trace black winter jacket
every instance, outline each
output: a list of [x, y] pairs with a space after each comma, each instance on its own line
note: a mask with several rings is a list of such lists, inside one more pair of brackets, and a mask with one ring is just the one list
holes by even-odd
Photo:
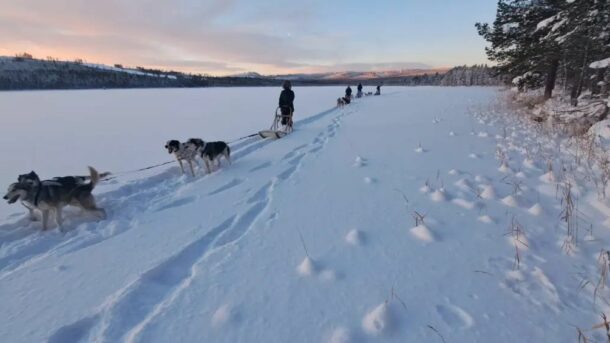
[[279, 99], [279, 107], [286, 107], [290, 108], [293, 113], [294, 111], [294, 106], [293, 102], [295, 98], [295, 95], [293, 91], [289, 89], [284, 89], [281, 93]]

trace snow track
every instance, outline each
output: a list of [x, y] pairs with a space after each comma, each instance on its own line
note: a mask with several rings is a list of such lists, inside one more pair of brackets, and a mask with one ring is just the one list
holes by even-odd
[[[57, 232], [52, 232], [53, 239], [43, 235], [36, 235], [32, 240], [32, 233], [37, 231], [39, 223], [28, 223], [27, 219], [22, 219], [12, 224], [5, 224], [0, 227], [2, 233], [8, 232], [0, 237], [0, 244], [3, 248], [0, 257], [0, 280], [9, 275], [15, 270], [45, 258], [51, 254], [62, 255], [82, 249], [120, 234], [137, 224], [130, 221], [141, 212], [149, 210], [150, 206], [149, 202], [156, 203], [160, 199], [180, 189], [185, 183], [191, 181], [185, 176], [175, 178], [178, 167], [172, 167], [166, 171], [154, 176], [127, 184], [114, 191], [101, 195], [99, 203], [104, 204], [106, 199], [111, 199], [112, 208], [105, 207], [111, 216], [122, 218], [121, 222], [111, 220], [110, 223], [85, 223], [81, 224], [68, 222], [67, 227], [79, 226], [76, 231], [86, 231], [82, 233], [78, 232], [66, 240], [66, 236]], [[244, 140], [232, 146], [233, 151], [232, 158], [237, 161], [263, 148], [273, 141], [252, 137]], [[155, 211], [161, 211], [191, 203], [195, 198], [191, 197], [172, 201], [168, 203], [155, 208]], [[235, 179], [230, 182], [209, 193], [208, 197], [225, 191], [242, 183], [242, 179]], [[314, 122], [331, 113], [332, 109], [303, 120], [297, 121], [295, 125]], [[290, 171], [295, 171], [298, 159], [305, 156], [302, 154], [293, 160], [289, 169], [277, 176], [282, 179], [290, 175]], [[201, 176], [204, 171], [200, 169], [197, 180], [203, 180], [208, 176]], [[297, 147], [291, 154], [296, 154], [301, 147]], [[142, 206], [127, 206], [127, 204], [138, 204]], [[127, 213], [121, 210], [127, 208]]]
[[[51, 341], [61, 341], [85, 338], [92, 341], [119, 341], [134, 342], [156, 316], [164, 311], [182, 291], [188, 289], [193, 278], [197, 276], [199, 264], [204, 263], [209, 254], [220, 253], [225, 246], [235, 243], [250, 231], [268, 209], [275, 188], [279, 183], [287, 181], [299, 170], [302, 161], [311, 151], [318, 152], [336, 132], [343, 112], [328, 127], [324, 135], [316, 137], [311, 144], [299, 145], [281, 158], [279, 163], [286, 166], [276, 177], [256, 191], [247, 201], [246, 209], [240, 214], [233, 215], [158, 265], [145, 272], [132, 282], [109, 297], [101, 307], [100, 311], [91, 316], [60, 328], [51, 337]], [[242, 158], [263, 147], [271, 141], [256, 141], [235, 152], [234, 156]], [[235, 179], [209, 193], [208, 197], [224, 192], [243, 183], [243, 179]], [[192, 201], [192, 198], [184, 198], [163, 206], [158, 211], [173, 208]], [[328, 111], [313, 118], [319, 119], [332, 112]], [[316, 121], [310, 119], [307, 123]]]

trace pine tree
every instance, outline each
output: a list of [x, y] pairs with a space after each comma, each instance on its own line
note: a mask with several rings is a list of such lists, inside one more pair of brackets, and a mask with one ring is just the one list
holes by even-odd
[[566, 87], [570, 86], [570, 97], [572, 105], [577, 105], [579, 97], [582, 93], [588, 80], [593, 80], [589, 87], [594, 92], [596, 92], [596, 79], [603, 82], [605, 70], [599, 70], [595, 76], [588, 66], [594, 61], [609, 54], [610, 32], [610, 6], [608, 0], [581, 0], [572, 2], [566, 1], [558, 3], [559, 12], [555, 15], [546, 19], [542, 23], [551, 28], [542, 40], [547, 43], [551, 42], [558, 45], [561, 51], [561, 64], [564, 71], [563, 80]]
[[523, 0], [499, 0], [498, 8], [495, 21], [491, 27], [487, 24], [478, 23], [475, 25], [480, 35], [492, 45], [485, 49], [489, 59], [498, 62], [497, 70], [501, 73], [513, 77], [524, 75], [539, 75], [544, 78], [545, 90], [545, 98], [550, 98], [555, 85], [560, 57], [560, 48], [556, 42], [543, 39], [551, 28], [539, 24], [544, 20], [554, 16], [560, 11], [559, 6], [560, 0], [541, 0], [537, 1]]

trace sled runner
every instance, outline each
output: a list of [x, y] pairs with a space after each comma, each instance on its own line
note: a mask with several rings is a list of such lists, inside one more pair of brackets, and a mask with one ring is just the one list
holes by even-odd
[[293, 129], [292, 112], [287, 115], [283, 115], [279, 106], [275, 112], [274, 120], [269, 130], [259, 131], [259, 137], [264, 138], [279, 139], [290, 133]]

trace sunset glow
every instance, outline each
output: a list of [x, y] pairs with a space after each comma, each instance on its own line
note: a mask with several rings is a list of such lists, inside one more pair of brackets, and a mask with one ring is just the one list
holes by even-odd
[[472, 23], [491, 19], [496, 3], [488, 0], [467, 1], [450, 0], [378, 1], [372, 5], [363, 1], [311, 1], [307, 2], [277, 1], [254, 2], [241, 0], [178, 0], [96, 1], [74, 0], [2, 0], [0, 4], [0, 55], [12, 55], [25, 51], [39, 58], [53, 57], [68, 60], [79, 58], [90, 62], [110, 64], [118, 63], [128, 66], [141, 66], [218, 75], [254, 71], [265, 74], [359, 70], [402, 69], [451, 66], [487, 62], [483, 50], [484, 43], [476, 34]]

